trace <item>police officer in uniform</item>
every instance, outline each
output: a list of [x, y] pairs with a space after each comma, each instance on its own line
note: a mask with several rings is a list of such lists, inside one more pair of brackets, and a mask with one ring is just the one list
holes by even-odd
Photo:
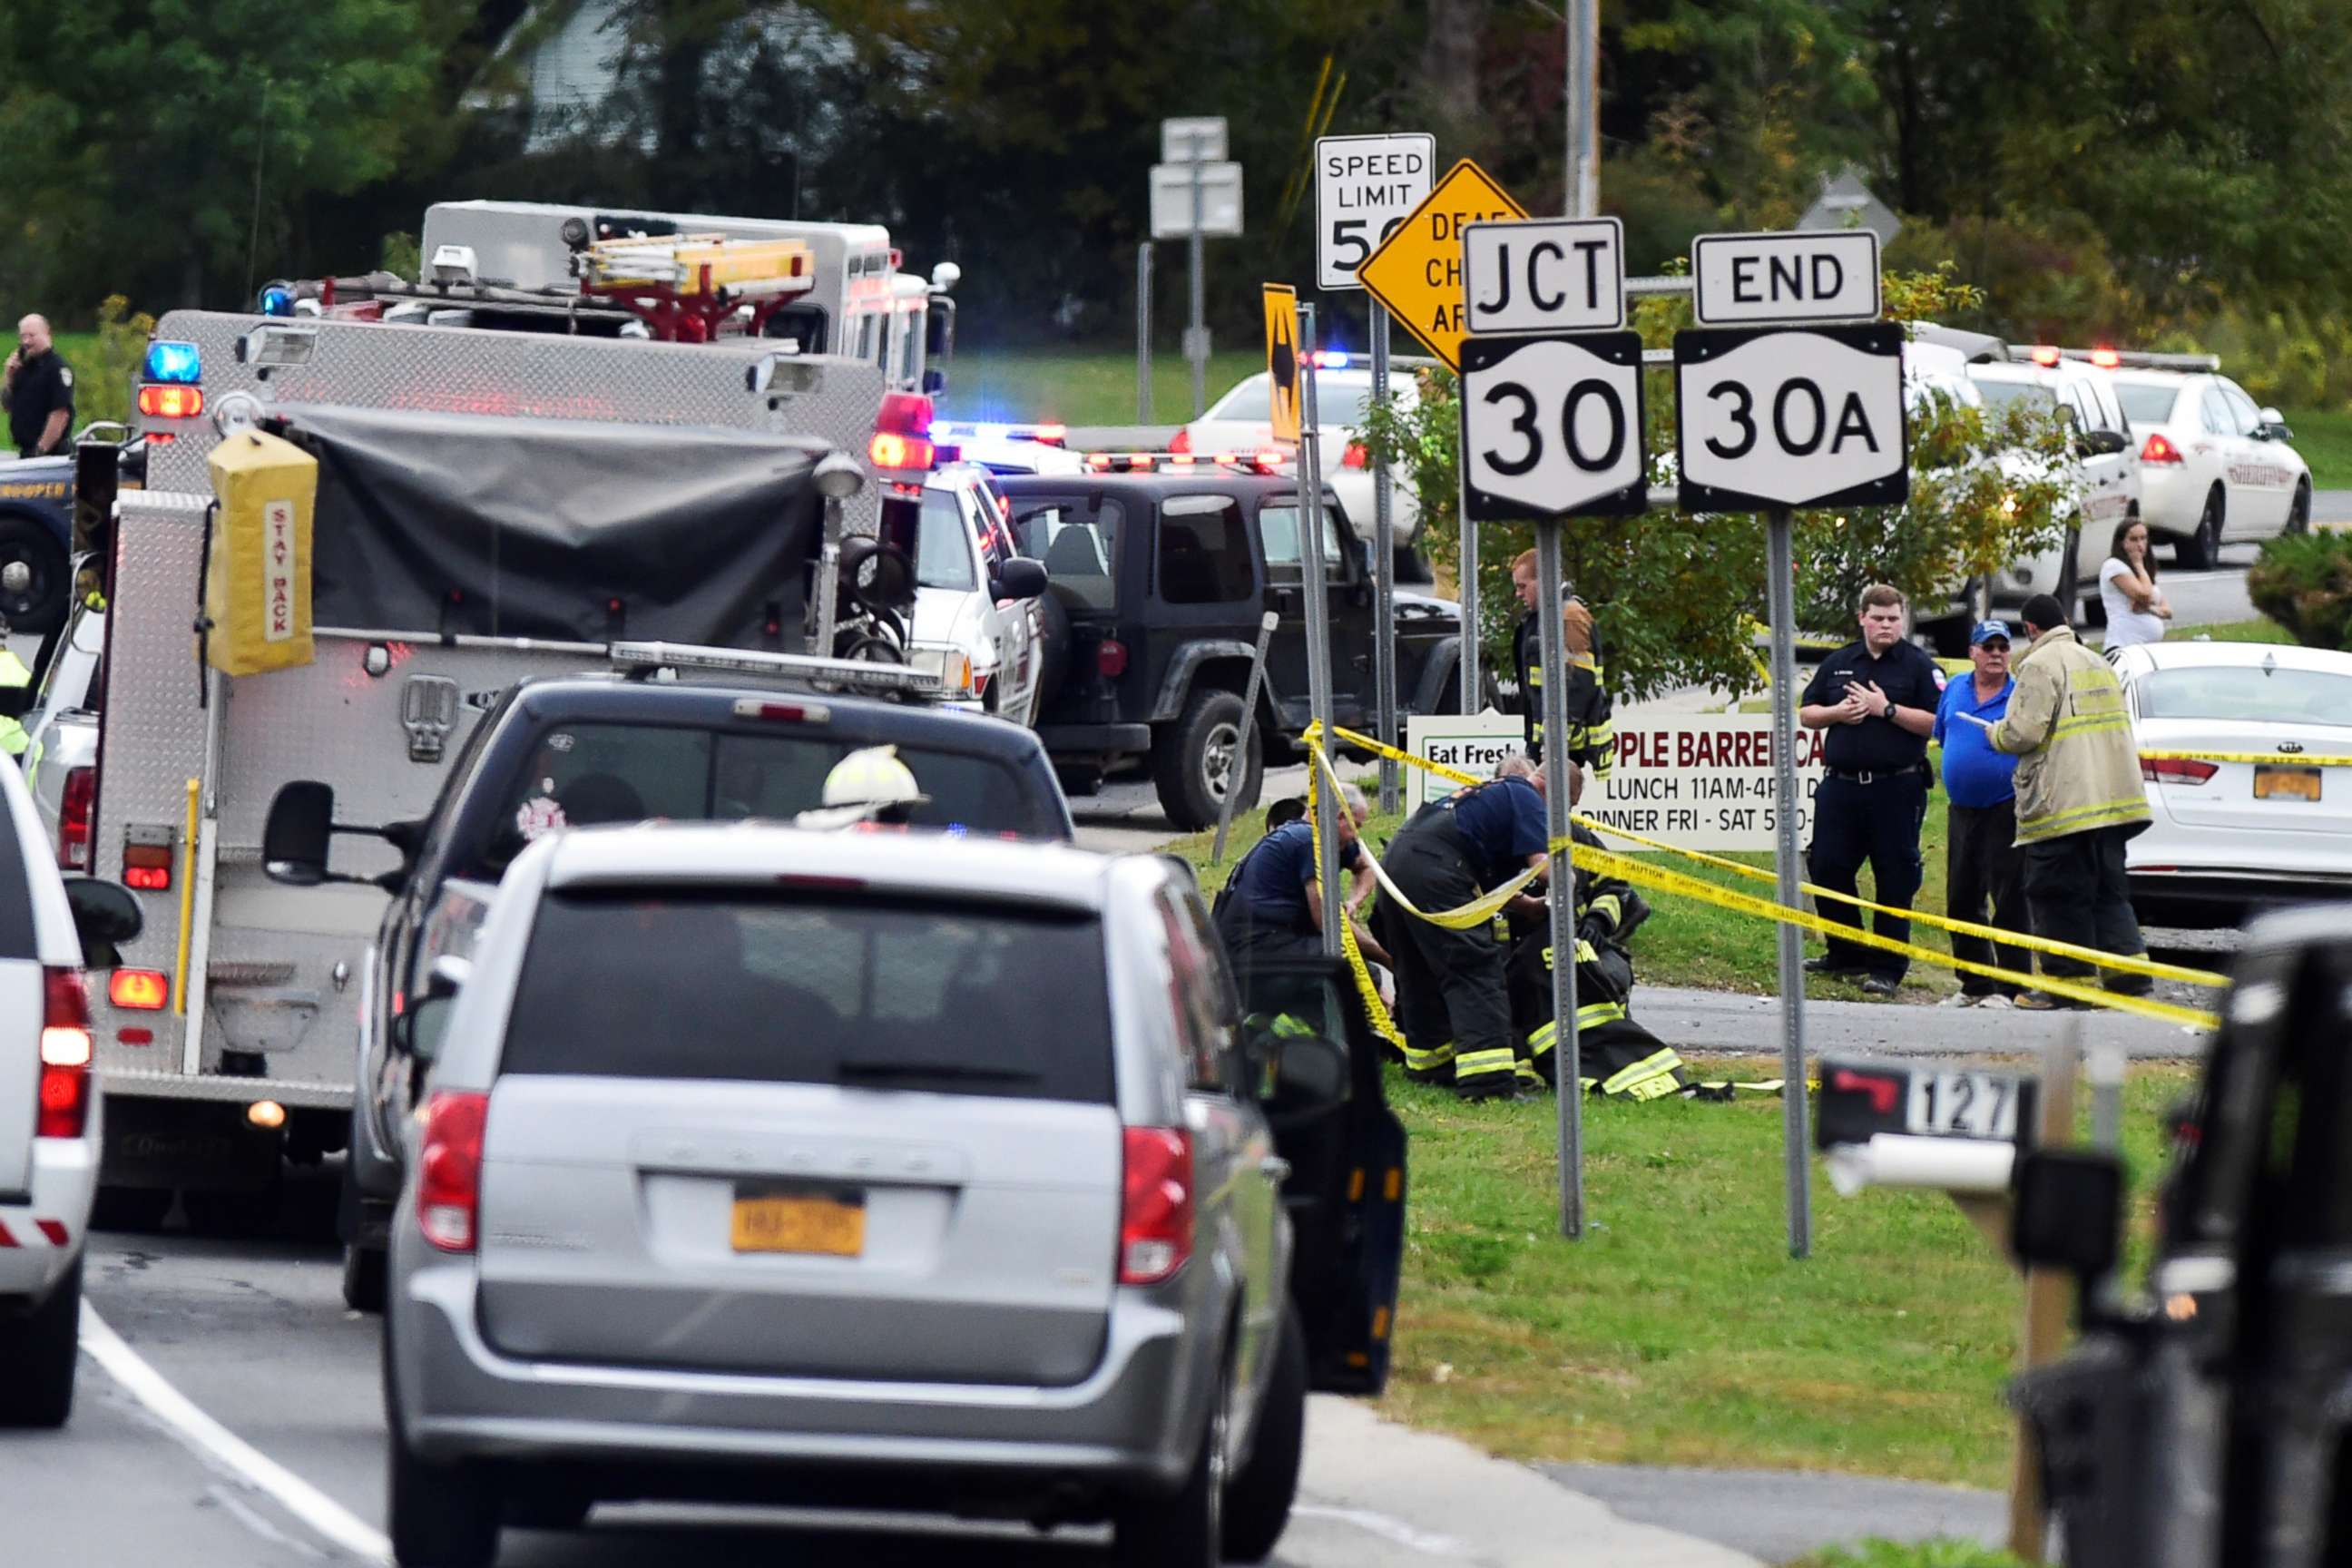
[[[1463, 931], [1424, 921], [1384, 899], [1375, 911], [1375, 931], [1393, 959], [1408, 1075], [1423, 1081], [1440, 1081], [1450, 1068], [1455, 1091], [1465, 1099], [1507, 1098], [1517, 1093], [1518, 1043], [1508, 1005], [1504, 952], [1488, 923]], [[1542, 770], [1471, 786], [1421, 808], [1399, 832], [1382, 863], [1389, 879], [1422, 911], [1440, 912], [1465, 905], [1529, 868], [1543, 872], [1549, 866]]]
[[24, 317], [18, 327], [20, 345], [0, 370], [0, 405], [8, 411], [11, 439], [20, 458], [63, 453], [74, 414], [73, 372], [55, 351], [48, 321], [37, 314]]
[[[1863, 592], [1858, 613], [1863, 637], [1825, 658], [1804, 692], [1799, 720], [1807, 729], [1824, 730], [1827, 773], [1816, 795], [1808, 863], [1812, 881], [1833, 891], [1855, 894], [1859, 869], [1866, 860], [1874, 870], [1874, 902], [1906, 910], [1923, 880], [1919, 839], [1930, 784], [1927, 749], [1941, 696], [1939, 671], [1932, 658], [1905, 637], [1906, 605], [1901, 591], [1881, 584]], [[1893, 997], [1908, 966], [1903, 956], [1832, 936], [1826, 954], [1805, 963], [1808, 973], [1863, 976], [1862, 989], [1874, 995]], [[1874, 930], [1881, 936], [1907, 942], [1910, 921], [1884, 913], [1874, 915]], [[1818, 907], [1822, 919], [1859, 929], [1859, 910], [1825, 900]]]
[[[1610, 777], [1614, 748], [1612, 702], [1604, 689], [1598, 636], [1590, 609], [1564, 588], [1562, 633], [1570, 665], [1565, 703], [1568, 730], [1564, 749], [1572, 761], [1590, 767], [1598, 780]], [[1512, 573], [1515, 593], [1526, 611], [1514, 634], [1514, 654], [1528, 753], [1538, 762], [1544, 760], [1543, 702], [1546, 674], [1542, 665], [1536, 552], [1529, 549], [1514, 560]]]

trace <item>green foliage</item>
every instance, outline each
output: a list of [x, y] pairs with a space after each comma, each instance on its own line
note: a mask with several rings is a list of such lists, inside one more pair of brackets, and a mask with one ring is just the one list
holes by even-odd
[[411, 231], [397, 231], [384, 236], [379, 244], [377, 267], [409, 280], [422, 279], [423, 262], [418, 237]]
[[2248, 576], [2248, 595], [2257, 609], [2287, 629], [2298, 642], [2309, 647], [2352, 651], [2352, 533], [2328, 532], [2278, 537], [2266, 542]]
[[[2063, 542], [2074, 472], [2056, 418], [2019, 408], [1996, 416], [1939, 399], [1913, 423], [1912, 497], [1903, 507], [1797, 514], [1800, 627], [1847, 635], [1859, 590], [1874, 582], [1894, 583], [1922, 612], [1948, 600], [1958, 584]], [[1563, 573], [1596, 612], [1616, 690], [1638, 697], [1689, 682], [1747, 689], [1758, 679], [1752, 635], [1765, 599], [1764, 529], [1756, 516], [1654, 512], [1636, 519], [1577, 519], [1563, 531]], [[1402, 468], [1421, 508], [1423, 544], [1433, 563], [1459, 574], [1458, 396], [1454, 377], [1442, 371], [1423, 373], [1415, 407], [1376, 411], [1365, 432], [1369, 449]], [[1528, 525], [1485, 524], [1478, 530], [1479, 627], [1489, 659], [1507, 660], [1511, 627], [1521, 612], [1511, 589], [1509, 563], [1534, 542]], [[1889, 314], [1900, 319], [1944, 319], [1973, 307], [1977, 297], [1948, 263], [1928, 272], [1888, 275], [1884, 284]], [[1653, 294], [1636, 303], [1633, 323], [1650, 347], [1664, 348], [1691, 320], [1685, 297]], [[1646, 388], [1649, 452], [1670, 455], [1675, 447], [1671, 375], [1651, 372]], [[1662, 459], [1653, 481], [1672, 484], [1672, 463]]]
[[146, 345], [155, 327], [154, 318], [144, 312], [132, 312], [125, 296], [110, 295], [97, 307], [95, 342], [77, 358], [77, 416], [86, 423], [100, 420], [124, 422], [130, 417], [131, 386], [145, 355]]
[[1915, 1543], [1872, 1538], [1848, 1547], [1834, 1547], [1801, 1559], [1789, 1568], [2024, 1568], [2021, 1561], [2007, 1552], [1983, 1547], [1974, 1542], [1945, 1537]]

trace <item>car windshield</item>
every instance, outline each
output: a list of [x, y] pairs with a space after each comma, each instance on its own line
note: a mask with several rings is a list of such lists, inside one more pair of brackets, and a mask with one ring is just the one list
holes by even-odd
[[2116, 389], [2127, 418], [2136, 424], [2144, 423], [2158, 424], [2169, 422], [2181, 388], [2177, 385], [2117, 381]]
[[2319, 670], [2248, 666], [2158, 669], [2137, 684], [2140, 713], [2146, 719], [2219, 720], [2352, 728], [2352, 676]]
[[[529, 842], [560, 828], [650, 820], [793, 820], [799, 813], [822, 806], [824, 780], [836, 763], [871, 740], [795, 728], [770, 736], [677, 726], [579, 722], [550, 728], [539, 740], [533, 761], [507, 789], [478, 872], [495, 879]], [[1040, 798], [1045, 792], [996, 759], [900, 743], [897, 751], [927, 798], [911, 808], [912, 825], [954, 832], [1008, 833], [1047, 840], [1066, 837], [1066, 826]]]
[[601, 889], [551, 893], [541, 905], [517, 990], [500, 1070], [507, 1073], [829, 1085], [1110, 1103], [1113, 1085], [1102, 931], [1093, 914], [813, 890], [805, 896], [784, 890]]
[[1975, 382], [1989, 409], [2003, 410], [2021, 405], [2046, 412], [2056, 407], [2058, 400], [2053, 390], [2037, 384], [1981, 379]]
[[963, 592], [974, 591], [976, 584], [964, 515], [959, 497], [951, 490], [931, 488], [923, 491], [917, 553], [917, 586]]

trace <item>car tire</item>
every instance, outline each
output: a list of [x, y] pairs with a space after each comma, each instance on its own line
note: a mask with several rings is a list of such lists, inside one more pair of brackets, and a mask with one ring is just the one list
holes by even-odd
[[504, 1521], [510, 1527], [543, 1531], [564, 1532], [583, 1529], [596, 1500], [584, 1487], [555, 1478], [541, 1479], [514, 1477], [504, 1503]]
[[347, 1310], [377, 1316], [384, 1312], [388, 1280], [388, 1254], [385, 1249], [352, 1243], [345, 1244], [341, 1273], [341, 1295]]
[[489, 1568], [497, 1554], [503, 1504], [490, 1470], [478, 1462], [434, 1463], [412, 1453], [396, 1422], [389, 1437], [389, 1532], [395, 1562], [403, 1568]]
[[2176, 542], [2176, 561], [2180, 568], [2189, 570], [2210, 570], [2216, 564], [2224, 524], [2225, 500], [2218, 486], [2209, 491], [2193, 532]]
[[2298, 482], [2283, 531], [2289, 535], [2303, 535], [2310, 532], [2313, 495], [2310, 481], [2306, 479]]
[[1114, 1509], [1114, 1560], [1126, 1568], [1217, 1568], [1223, 1560], [1223, 1505], [1228, 1480], [1229, 1402], [1231, 1370], [1229, 1363], [1220, 1378], [1194, 1460], [1182, 1487], [1174, 1494], [1129, 1497]]
[[1258, 802], [1263, 773], [1263, 750], [1255, 726], [1247, 725], [1241, 698], [1218, 688], [1195, 688], [1176, 722], [1159, 727], [1154, 735], [1150, 764], [1158, 798], [1170, 823], [1181, 831], [1198, 831], [1215, 824], [1227, 788], [1234, 792], [1235, 815], [1248, 811]]
[[71, 1412], [78, 1360], [78, 1332], [82, 1293], [82, 1260], [78, 1258], [47, 1298], [24, 1316], [0, 1321], [0, 1426], [57, 1428], [65, 1425]]
[[1227, 1561], [1258, 1564], [1271, 1554], [1286, 1529], [1296, 1499], [1303, 1454], [1308, 1371], [1304, 1331], [1294, 1305], [1286, 1309], [1275, 1364], [1257, 1422], [1255, 1438], [1248, 1462], [1234, 1474], [1226, 1489], [1223, 1518], [1223, 1549]]
[[45, 524], [32, 518], [17, 514], [0, 516], [0, 572], [12, 563], [24, 563], [33, 578], [26, 591], [16, 595], [0, 587], [0, 612], [16, 633], [47, 634], [63, 624], [70, 602], [71, 574], [65, 552]]

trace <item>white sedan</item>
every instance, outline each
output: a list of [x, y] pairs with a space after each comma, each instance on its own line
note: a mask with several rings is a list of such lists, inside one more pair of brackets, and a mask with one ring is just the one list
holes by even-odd
[[2260, 540], [2309, 529], [2313, 489], [2308, 466], [2289, 443], [2292, 435], [2275, 408], [2260, 408], [2238, 384], [2223, 376], [2122, 369], [2114, 374], [2117, 391], [2140, 444], [2141, 513], [2154, 537], [2173, 542], [2179, 565], [2200, 570], [2213, 565], [2222, 542]]
[[2352, 897], [2352, 765], [2314, 765], [2316, 758], [2352, 758], [2352, 654], [2298, 647], [2236, 642], [2196, 641], [2133, 646], [2112, 654], [2132, 714], [2153, 824], [2127, 846], [2127, 874], [2135, 906], [2149, 923], [2178, 926], [2233, 925], [2251, 909], [2311, 898]]
[[[1370, 543], [1375, 531], [1374, 479], [1360, 437], [1373, 387], [1370, 369], [1331, 363], [1337, 357], [1326, 355], [1326, 367], [1316, 370], [1318, 422], [1327, 483], [1360, 537]], [[1262, 372], [1239, 382], [1172, 439], [1171, 449], [1202, 455], [1223, 451], [1255, 452], [1272, 444], [1270, 377]], [[1419, 581], [1420, 574], [1406, 576], [1404, 557], [1421, 522], [1417, 503], [1404, 473], [1391, 467], [1391, 525], [1399, 553], [1400, 577]], [[1402, 409], [1409, 409], [1418, 401], [1414, 375], [1391, 370], [1389, 379], [1391, 396]]]

